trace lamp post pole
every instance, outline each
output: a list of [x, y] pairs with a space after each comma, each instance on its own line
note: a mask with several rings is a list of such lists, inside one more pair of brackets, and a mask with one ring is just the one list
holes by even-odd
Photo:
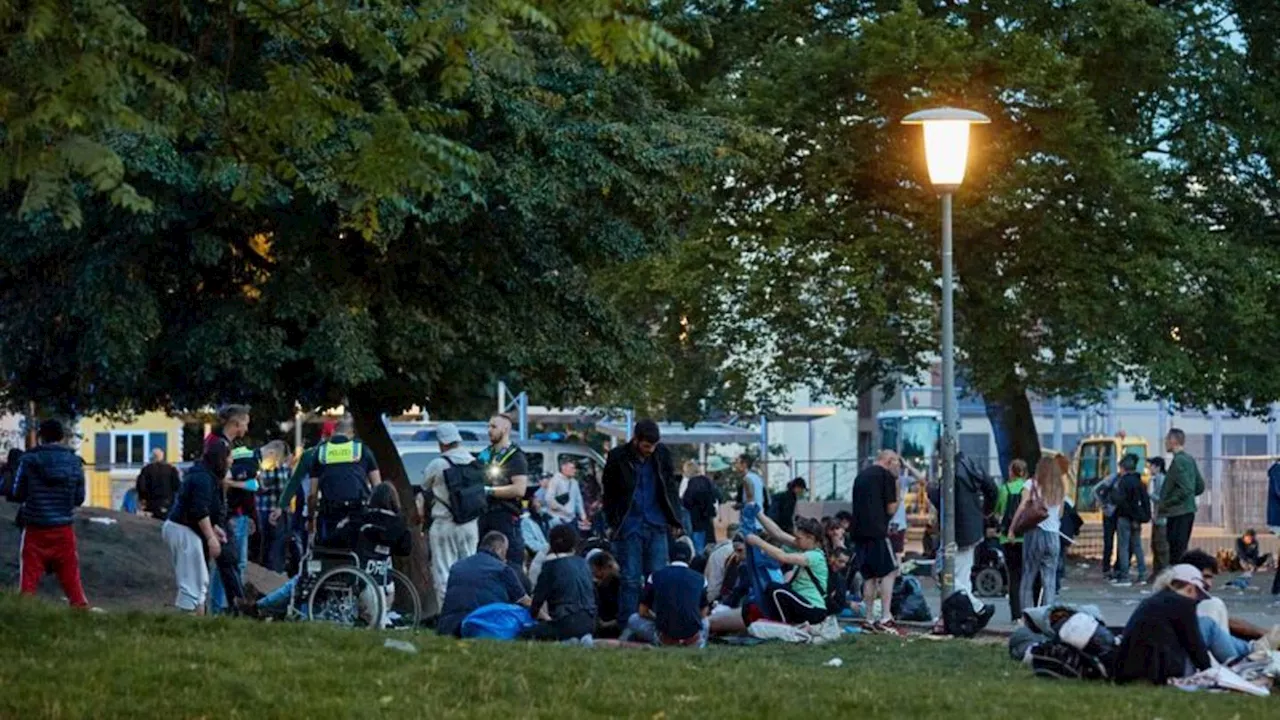
[[954, 592], [955, 584], [956, 545], [955, 514], [956, 400], [955, 395], [954, 340], [952, 206], [952, 189], [946, 187], [942, 192], [942, 246], [941, 253], [942, 275], [942, 316], [941, 321], [943, 413], [942, 454], [942, 537], [944, 549], [944, 564], [941, 587], [944, 600]]
[[970, 125], [990, 123], [989, 117], [973, 111], [946, 107], [915, 112], [903, 119], [904, 124], [922, 124], [930, 180], [942, 198], [942, 245], [941, 249], [942, 293], [941, 341], [942, 353], [943, 424], [941, 450], [942, 487], [941, 496], [942, 543], [944, 555], [941, 589], [944, 602], [954, 591], [957, 548], [955, 521], [955, 477], [957, 414], [955, 387], [954, 341], [952, 205], [953, 195], [963, 181], [967, 161]]

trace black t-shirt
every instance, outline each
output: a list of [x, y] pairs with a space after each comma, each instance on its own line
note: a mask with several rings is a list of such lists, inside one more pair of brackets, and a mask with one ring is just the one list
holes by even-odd
[[850, 536], [854, 538], [875, 540], [888, 538], [888, 526], [892, 514], [886, 509], [889, 504], [897, 502], [897, 480], [890, 471], [878, 465], [871, 465], [859, 473], [855, 480], [852, 495], [852, 511], [853, 519], [850, 530]]
[[[510, 485], [513, 477], [520, 476], [528, 476], [529, 468], [526, 454], [517, 446], [511, 445], [500, 452], [495, 452], [493, 448], [487, 448], [480, 453], [478, 459], [485, 467], [490, 485], [501, 487]], [[518, 515], [522, 511], [518, 500], [500, 499], [490, 499], [489, 511], [500, 510]]]

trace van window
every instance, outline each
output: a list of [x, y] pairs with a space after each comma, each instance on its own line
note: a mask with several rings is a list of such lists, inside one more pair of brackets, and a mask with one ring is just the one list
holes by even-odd
[[526, 459], [528, 464], [528, 482], [531, 490], [536, 490], [538, 482], [541, 480], [545, 472], [544, 467], [544, 457], [541, 452], [525, 450]]
[[439, 457], [439, 453], [432, 452], [402, 454], [402, 460], [404, 467], [407, 481], [414, 486], [421, 486], [424, 480], [425, 471], [430, 462]]

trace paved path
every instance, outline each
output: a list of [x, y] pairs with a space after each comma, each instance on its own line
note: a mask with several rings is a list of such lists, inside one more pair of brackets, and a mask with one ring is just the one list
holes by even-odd
[[[1108, 626], [1124, 626], [1139, 603], [1151, 594], [1151, 586], [1136, 586], [1128, 588], [1117, 588], [1103, 582], [1100, 571], [1093, 566], [1081, 567], [1074, 562], [1068, 571], [1065, 590], [1060, 596], [1064, 601], [1075, 604], [1091, 604], [1099, 607]], [[1250, 590], [1243, 591], [1225, 587], [1227, 582], [1236, 578], [1235, 574], [1222, 575], [1216, 579], [1213, 594], [1223, 599], [1232, 615], [1265, 628], [1280, 624], [1280, 599], [1268, 593], [1274, 576], [1269, 572], [1253, 578]], [[984, 602], [994, 604], [998, 609], [990, 625], [993, 630], [1009, 630], [1012, 626], [1007, 598], [982, 598]], [[920, 577], [930, 604], [936, 616], [939, 611], [939, 596], [935, 585], [928, 579]]]

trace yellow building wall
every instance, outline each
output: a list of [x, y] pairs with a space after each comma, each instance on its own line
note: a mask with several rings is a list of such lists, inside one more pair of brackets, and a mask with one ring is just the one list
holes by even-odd
[[[148, 437], [146, 455], [148, 461], [151, 450], [151, 435], [155, 433], [165, 433], [164, 451], [169, 462], [175, 463], [182, 458], [182, 421], [160, 412], [148, 412], [137, 416], [130, 422], [124, 423], [114, 422], [106, 418], [89, 417], [81, 419], [76, 426], [80, 444], [79, 453], [85, 464], [87, 486], [86, 491], [86, 505], [103, 508], [118, 509], [119, 503], [114, 497], [120, 494], [118, 490], [137, 476], [140, 466], [132, 465], [114, 465], [109, 469], [99, 469], [95, 439], [101, 433], [115, 433], [119, 432], [146, 433]], [[108, 457], [105, 464], [111, 464]]]

